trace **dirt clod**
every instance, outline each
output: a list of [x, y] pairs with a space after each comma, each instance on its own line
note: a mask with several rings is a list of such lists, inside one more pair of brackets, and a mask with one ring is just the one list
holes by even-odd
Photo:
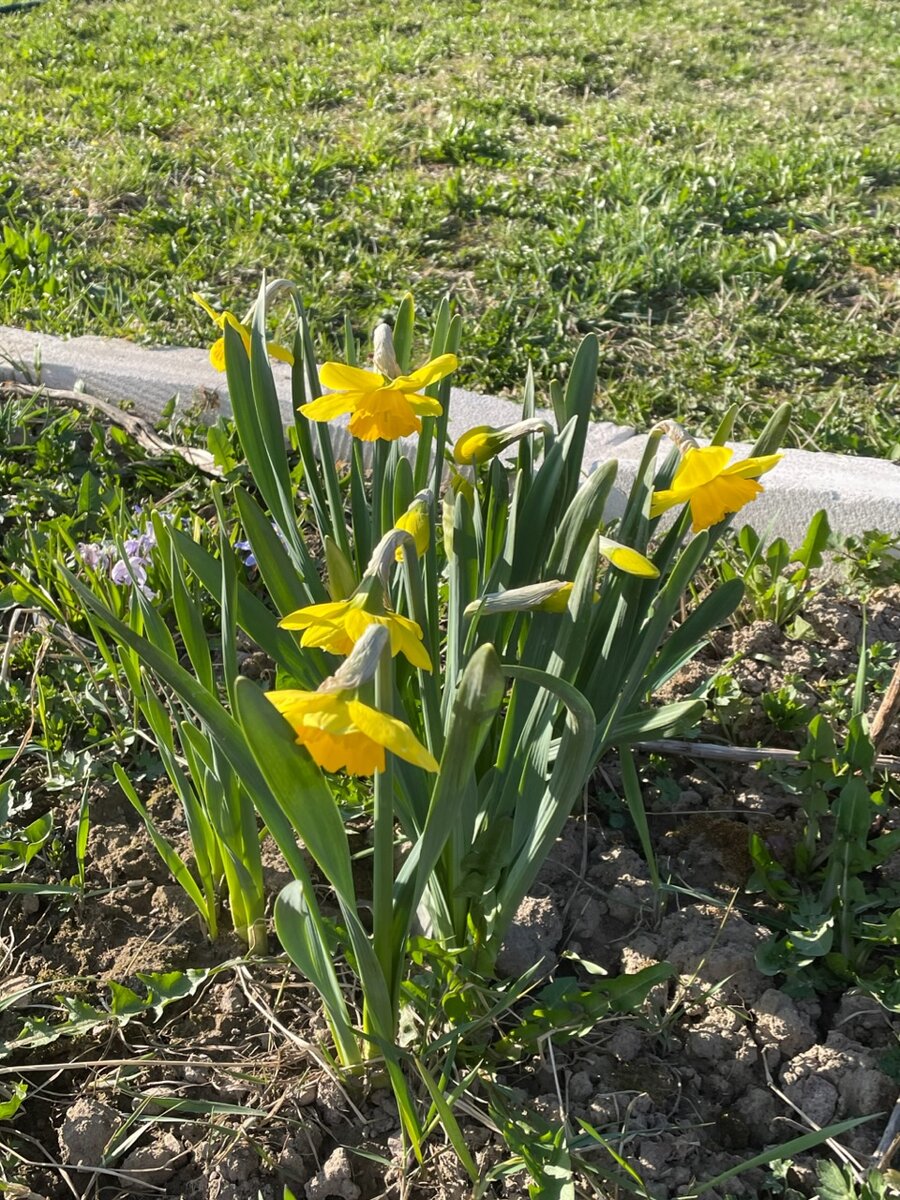
[[61, 1154], [64, 1162], [82, 1166], [97, 1166], [101, 1164], [106, 1146], [122, 1122], [122, 1115], [105, 1103], [92, 1097], [79, 1097], [66, 1113], [58, 1134]]
[[799, 1012], [793, 1000], [782, 992], [769, 988], [754, 1004], [757, 1038], [761, 1046], [767, 1049], [772, 1046], [784, 1058], [791, 1058], [810, 1048], [816, 1042], [816, 1035], [808, 1019]]
[[327, 1200], [332, 1197], [338, 1200], [358, 1200], [362, 1190], [354, 1183], [349, 1153], [342, 1147], [338, 1147], [331, 1154], [315, 1177], [305, 1185], [306, 1200]]
[[155, 1133], [151, 1142], [146, 1146], [138, 1148], [126, 1157], [121, 1166], [121, 1170], [133, 1176], [136, 1188], [140, 1184], [160, 1186], [172, 1176], [177, 1168], [177, 1161], [184, 1151], [178, 1139], [171, 1133], [163, 1131]]
[[552, 899], [528, 897], [520, 905], [497, 958], [497, 970], [499, 974], [517, 978], [540, 962], [545, 970], [551, 966], [562, 935], [562, 924], [557, 906]]

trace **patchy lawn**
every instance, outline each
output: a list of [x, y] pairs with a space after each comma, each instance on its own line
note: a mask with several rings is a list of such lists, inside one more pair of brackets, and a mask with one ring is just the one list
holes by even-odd
[[493, 0], [489, 2], [252, 0], [196, 6], [166, 0], [49, 0], [37, 8], [0, 17], [6, 49], [0, 111], [0, 320], [54, 331], [111, 333], [143, 340], [202, 343], [209, 335], [205, 317], [188, 299], [194, 287], [243, 312], [262, 267], [299, 280], [318, 324], [339, 341], [345, 309], [370, 323], [408, 287], [425, 313], [452, 290], [468, 321], [463, 381], [491, 390], [520, 388], [527, 361], [535, 363], [543, 389], [587, 329], [606, 339], [601, 415], [639, 423], [667, 414], [707, 427], [728, 402], [745, 402], [742, 430], [761, 426], [763, 412], [788, 395], [796, 401], [799, 444], [900, 457], [897, 368], [900, 177], [896, 75], [900, 11], [892, 0], [580, 0]]

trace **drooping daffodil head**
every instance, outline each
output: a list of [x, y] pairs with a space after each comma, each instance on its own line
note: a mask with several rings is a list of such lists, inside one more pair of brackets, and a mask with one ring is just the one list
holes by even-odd
[[[230, 326], [239, 334], [249, 357], [251, 349], [251, 332], [248, 326], [238, 320], [234, 314], [227, 310], [219, 313], [198, 293], [194, 291], [191, 298], [202, 307], [223, 333], [211, 346], [209, 355], [212, 366], [218, 371], [222, 372], [226, 370], [225, 353], [225, 341], [224, 330], [226, 325]], [[267, 342], [267, 349], [270, 356], [289, 365], [293, 364], [293, 353], [285, 347], [273, 342]]]
[[338, 655], [348, 654], [370, 626], [381, 625], [388, 631], [391, 655], [402, 654], [415, 667], [429, 672], [432, 668], [431, 659], [423, 643], [423, 632], [415, 621], [395, 613], [377, 613], [366, 608], [369, 597], [367, 591], [361, 591], [348, 599], [305, 606], [285, 616], [278, 624], [285, 629], [302, 631], [300, 641], [303, 646], [320, 648]]
[[765, 490], [757, 481], [759, 476], [772, 469], [783, 458], [781, 454], [751, 457], [732, 464], [734, 451], [729, 447], [714, 445], [699, 447], [688, 444], [669, 488], [652, 493], [650, 516], [654, 518], [669, 509], [688, 503], [690, 507], [693, 533], [704, 530], [723, 520], [727, 514], [735, 513]]
[[385, 769], [385, 751], [389, 750], [399, 757], [430, 772], [438, 771], [438, 764], [408, 726], [391, 716], [365, 704], [352, 695], [334, 695], [288, 689], [267, 693], [268, 698], [294, 728], [297, 742], [305, 747], [320, 767], [330, 772], [343, 770], [352, 775], [369, 776]]
[[383, 627], [371, 626], [339, 669], [314, 692], [284, 688], [267, 693], [267, 697], [294, 729], [297, 742], [305, 748], [320, 767], [329, 772], [343, 770], [352, 775], [368, 776], [385, 769], [387, 751], [429, 772], [437, 772], [438, 763], [405, 723], [358, 700], [357, 689], [371, 679], [389, 638]]

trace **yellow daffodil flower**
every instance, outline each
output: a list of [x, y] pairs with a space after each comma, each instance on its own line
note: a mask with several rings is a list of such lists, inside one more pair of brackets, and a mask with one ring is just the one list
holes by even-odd
[[[416, 555], [420, 558], [424, 555], [430, 542], [431, 526], [429, 504], [430, 494], [426, 497], [416, 497], [406, 512], [401, 515], [395, 523], [395, 529], [405, 531], [411, 535], [415, 544]], [[404, 551], [401, 545], [395, 552], [396, 561], [400, 562], [404, 561]]]
[[708, 528], [722, 520], [729, 513], [735, 513], [764, 490], [756, 478], [773, 468], [783, 456], [778, 454], [746, 459], [729, 466], [734, 451], [727, 447], [711, 445], [703, 447], [691, 447], [686, 450], [669, 489], [652, 493], [650, 515], [654, 518], [670, 508], [689, 503], [692, 517], [692, 528], [695, 533]]
[[[251, 344], [251, 330], [243, 324], [228, 310], [218, 314], [201, 295], [196, 292], [192, 294], [192, 299], [201, 306], [219, 328], [223, 331], [223, 335], [211, 346], [209, 355], [212, 366], [220, 372], [225, 370], [225, 346], [224, 329], [226, 324], [231, 326], [239, 333], [249, 356]], [[274, 358], [291, 365], [294, 363], [293, 354], [287, 348], [270, 341], [267, 345], [268, 354]]]
[[438, 763], [404, 723], [353, 698], [338, 694], [285, 689], [267, 693], [267, 698], [294, 728], [298, 743], [304, 746], [318, 765], [330, 773], [343, 769], [350, 774], [368, 776], [385, 769], [385, 750], [429, 772], [438, 772]]
[[393, 613], [377, 614], [366, 611], [364, 605], [366, 597], [361, 595], [350, 599], [316, 604], [299, 609], [285, 616], [279, 623], [281, 627], [291, 630], [302, 630], [301, 645], [320, 648], [339, 655], [348, 654], [369, 626], [377, 624], [385, 627], [389, 633], [391, 655], [402, 653], [413, 666], [430, 671], [433, 665], [423, 643], [423, 635], [419, 626], [411, 619]]
[[450, 374], [459, 364], [454, 354], [443, 354], [408, 375], [390, 379], [379, 373], [335, 362], [326, 362], [319, 371], [321, 383], [334, 392], [303, 405], [300, 410], [309, 420], [325, 422], [350, 412], [349, 431], [355, 437], [368, 442], [381, 439], [391, 441], [421, 431], [421, 416], [440, 416], [443, 410], [438, 401], [420, 394], [424, 388]]

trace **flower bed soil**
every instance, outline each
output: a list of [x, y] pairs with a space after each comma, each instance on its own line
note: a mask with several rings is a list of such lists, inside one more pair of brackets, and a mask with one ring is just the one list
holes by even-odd
[[[1, 1140], [22, 1156], [21, 1181], [39, 1198], [151, 1195], [206, 1200], [281, 1200], [283, 1184], [309, 1200], [399, 1197], [463, 1198], [471, 1190], [450, 1146], [436, 1135], [423, 1168], [402, 1170], [397, 1116], [387, 1091], [338, 1082], [316, 1053], [325, 1031], [312, 990], [280, 959], [241, 963], [239, 944], [227, 935], [211, 945], [160, 861], [137, 817], [115, 788], [98, 787], [92, 792], [87, 894], [82, 901], [20, 894], [2, 901], [7, 997], [40, 984], [1, 1013], [6, 1076], [29, 1081], [25, 1108]], [[502, 1081], [549, 1122], [583, 1119], [609, 1138], [661, 1200], [809, 1130], [852, 1115], [873, 1118], [839, 1140], [864, 1164], [875, 1148], [900, 1090], [900, 1018], [853, 989], [795, 999], [755, 967], [754, 953], [766, 936], [743, 889], [750, 872], [748, 832], [759, 832], [775, 847], [788, 847], [799, 831], [797, 803], [764, 768], [672, 760], [665, 789], [646, 789], [650, 826], [663, 877], [684, 890], [658, 899], [629, 829], [612, 821], [604, 798], [618, 787], [615, 763], [602, 764], [595, 780], [596, 802], [572, 819], [520, 915], [502, 958], [512, 974], [542, 958], [549, 970], [566, 950], [615, 974], [667, 960], [678, 973], [653, 991], [638, 1015], [599, 1022], [586, 1037], [554, 1046], [499, 1071]], [[803, 675], [814, 698], [823, 680], [852, 672], [859, 636], [859, 606], [826, 588], [803, 614], [817, 627], [815, 641], [792, 643], [776, 628], [761, 623], [718, 634], [711, 649], [677, 681], [672, 694], [688, 692], [739, 648], [746, 655], [733, 669], [745, 692], [758, 697], [790, 673]], [[136, 972], [208, 969], [227, 962], [192, 994], [153, 1017], [99, 1021], [87, 1031], [26, 1051], [11, 1044], [26, 1018], [61, 1018], [55, 994], [100, 1005], [111, 981], [143, 989]], [[483, 1172], [510, 1154], [479, 1112], [477, 1085], [470, 1110], [459, 1113], [471, 1151]], [[869, 606], [869, 638], [900, 643], [900, 591], [894, 589]], [[187, 853], [179, 809], [167, 785], [157, 785], [144, 796], [163, 832]], [[756, 1168], [707, 1195], [772, 1196], [764, 1169]], [[788, 1182], [806, 1196], [816, 1190], [812, 1164], [828, 1150], [795, 1159]], [[521, 1173], [487, 1186], [486, 1197], [525, 1197], [528, 1180]], [[136, 1117], [142, 1133], [118, 1154], [104, 1153], [110, 1138]], [[744, 733], [773, 739], [751, 704]], [[271, 854], [272, 892], [288, 878]], [[191, 1102], [190, 1111], [166, 1112], [172, 1096]], [[37, 858], [25, 878], [43, 882]], [[74, 871], [74, 859], [59, 865], [57, 879]], [[896, 880], [898, 855], [881, 869]]]

